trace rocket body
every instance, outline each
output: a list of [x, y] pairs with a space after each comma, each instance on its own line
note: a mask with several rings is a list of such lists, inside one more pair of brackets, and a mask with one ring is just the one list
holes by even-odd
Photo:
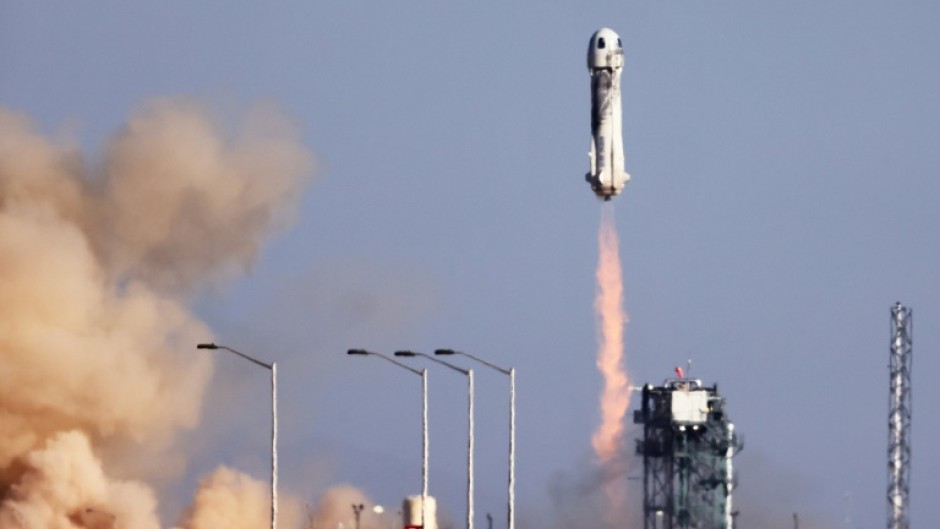
[[596, 195], [601, 199], [608, 200], [619, 194], [630, 177], [624, 168], [624, 159], [622, 135], [622, 118], [620, 82], [623, 65], [623, 50], [621, 40], [615, 32], [607, 28], [603, 28], [594, 33], [590, 40], [587, 59], [591, 82], [591, 127], [592, 135], [589, 156], [589, 171], [585, 176]]

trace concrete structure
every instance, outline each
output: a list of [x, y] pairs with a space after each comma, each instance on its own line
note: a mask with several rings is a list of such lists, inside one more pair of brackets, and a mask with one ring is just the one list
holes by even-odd
[[[412, 495], [404, 499], [402, 511], [402, 521], [404, 529], [414, 528], [422, 528], [422, 495]], [[426, 509], [423, 515], [425, 519], [424, 529], [438, 529], [438, 523], [436, 505], [436, 499], [431, 496], [427, 496], [427, 500]]]

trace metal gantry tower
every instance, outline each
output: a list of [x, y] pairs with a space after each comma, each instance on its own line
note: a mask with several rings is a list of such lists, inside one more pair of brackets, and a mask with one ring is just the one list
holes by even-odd
[[890, 382], [888, 436], [888, 529], [909, 529], [908, 505], [911, 450], [911, 421], [912, 417], [911, 398], [912, 332], [912, 310], [903, 306], [899, 301], [891, 309], [891, 337], [889, 369], [890, 373]]
[[641, 409], [634, 412], [634, 422], [644, 425], [643, 438], [637, 441], [637, 453], [644, 458], [644, 529], [733, 529], [735, 513], [732, 509], [732, 493], [734, 482], [732, 459], [741, 447], [734, 429], [724, 410], [725, 400], [717, 394], [717, 386], [703, 388], [700, 380], [668, 380], [661, 386], [646, 385], [643, 389]]

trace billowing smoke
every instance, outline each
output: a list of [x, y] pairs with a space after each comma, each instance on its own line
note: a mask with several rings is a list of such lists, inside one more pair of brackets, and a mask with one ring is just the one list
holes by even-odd
[[158, 529], [159, 525], [154, 513], [156, 502], [152, 492], [141, 483], [110, 480], [103, 472], [101, 463], [93, 454], [87, 436], [75, 431], [56, 434], [41, 447], [24, 455], [21, 462], [22, 472], [17, 481], [9, 487], [0, 506], [0, 528], [60, 528], [83, 527], [91, 528], [130, 527], [142, 529]]
[[[191, 506], [179, 529], [254, 529], [268, 527], [270, 523], [270, 485], [223, 466], [203, 480]], [[299, 503], [292, 498], [279, 495], [278, 523], [280, 527], [297, 528], [299, 521]]]
[[[266, 237], [286, 221], [311, 170], [311, 157], [286, 119], [272, 107], [252, 110], [234, 131], [225, 130], [194, 102], [164, 99], [143, 106], [109, 143], [101, 162], [88, 162], [72, 144], [54, 141], [39, 133], [29, 118], [0, 106], [0, 435], [0, 528], [87, 528], [148, 529], [158, 527], [154, 495], [144, 483], [154, 473], [178, 475], [186, 462], [173, 447], [175, 433], [198, 425], [202, 395], [211, 372], [211, 356], [194, 354], [193, 344], [211, 338], [210, 330], [191, 313], [186, 304], [196, 289], [231, 278], [251, 264]], [[220, 480], [237, 494], [248, 487], [221, 470], [212, 485]], [[126, 454], [154, 463], [148, 468], [127, 464]], [[200, 500], [198, 496], [189, 527], [198, 528]]]
[[614, 523], [623, 518], [622, 508], [625, 497], [624, 478], [616, 479], [625, 469], [622, 454], [624, 419], [628, 409], [630, 393], [629, 382], [624, 365], [624, 327], [628, 321], [623, 302], [623, 285], [618, 238], [612, 210], [606, 206], [602, 211], [599, 233], [599, 257], [596, 275], [597, 281], [597, 294], [595, 305], [598, 321], [599, 348], [596, 364], [605, 381], [600, 399], [601, 421], [592, 438], [592, 443], [602, 475], [614, 476], [615, 479], [607, 479], [603, 486], [609, 502], [606, 510], [609, 520]]
[[354, 515], [351, 508], [352, 505], [363, 505], [363, 510], [360, 514], [360, 529], [379, 529], [388, 525], [378, 523], [374, 516], [372, 502], [362, 491], [351, 485], [345, 484], [331, 487], [322, 494], [314, 507], [308, 514], [306, 529], [335, 529], [340, 528], [355, 529]]

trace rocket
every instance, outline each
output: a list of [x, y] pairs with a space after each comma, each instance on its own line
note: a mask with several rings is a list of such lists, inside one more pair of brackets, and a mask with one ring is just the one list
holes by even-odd
[[587, 57], [587, 62], [591, 80], [591, 127], [592, 135], [589, 156], [589, 171], [586, 178], [598, 198], [609, 200], [620, 193], [630, 176], [624, 169], [620, 80], [623, 66], [623, 50], [621, 40], [615, 32], [608, 28], [602, 28], [593, 34], [590, 40]]

